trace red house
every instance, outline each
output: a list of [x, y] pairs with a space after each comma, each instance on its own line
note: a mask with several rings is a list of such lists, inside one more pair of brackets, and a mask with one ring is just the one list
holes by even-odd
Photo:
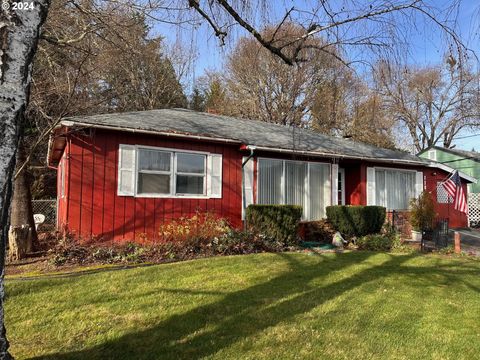
[[[406, 211], [411, 198], [417, 196], [426, 188], [438, 199], [436, 206], [439, 217], [449, 217], [451, 227], [467, 227], [467, 217], [454, 209], [437, 189], [437, 185], [452, 171], [449, 167], [402, 152], [384, 149], [345, 139], [330, 137], [307, 130], [178, 109], [158, 110], [68, 118], [62, 121], [51, 134], [47, 161], [58, 170], [58, 227], [69, 231], [82, 239], [95, 239], [109, 241], [156, 239], [160, 224], [201, 211], [209, 211], [229, 219], [234, 226], [241, 226], [244, 207], [250, 204], [298, 204], [304, 206], [303, 220], [322, 219], [325, 215], [325, 207], [331, 204], [373, 204], [385, 206], [389, 210]], [[476, 180], [467, 175], [461, 174], [463, 186]]]

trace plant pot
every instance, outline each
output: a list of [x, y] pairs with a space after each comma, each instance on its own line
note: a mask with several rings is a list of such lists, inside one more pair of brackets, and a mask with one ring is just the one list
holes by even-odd
[[421, 242], [422, 238], [422, 232], [420, 231], [413, 230], [411, 231], [412, 241]]

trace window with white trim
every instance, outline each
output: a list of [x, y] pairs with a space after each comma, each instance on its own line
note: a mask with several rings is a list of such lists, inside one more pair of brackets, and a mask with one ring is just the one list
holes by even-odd
[[175, 153], [176, 167], [176, 194], [186, 194], [205, 195], [206, 186], [206, 156], [201, 154], [179, 153]]
[[325, 217], [325, 209], [331, 202], [331, 188], [330, 179], [331, 173], [330, 164], [283, 160], [271, 159], [258, 159], [258, 181], [257, 202], [260, 204], [283, 204], [300, 205], [303, 209], [303, 218], [307, 220], [317, 220]]
[[171, 181], [173, 172], [172, 159], [172, 153], [170, 152], [139, 148], [138, 151], [137, 187], [137, 194], [171, 194]]
[[384, 169], [375, 168], [375, 193], [376, 205], [383, 206], [388, 210], [408, 210], [410, 200], [416, 196], [416, 171], [408, 171]]
[[222, 155], [180, 150], [128, 145], [121, 144], [119, 149], [118, 194], [126, 196], [153, 197], [206, 197], [221, 198], [222, 170]]

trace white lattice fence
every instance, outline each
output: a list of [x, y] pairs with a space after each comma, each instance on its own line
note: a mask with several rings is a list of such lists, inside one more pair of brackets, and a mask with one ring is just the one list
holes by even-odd
[[480, 193], [469, 193], [468, 195], [469, 219], [469, 225], [472, 227], [476, 227], [480, 226]]

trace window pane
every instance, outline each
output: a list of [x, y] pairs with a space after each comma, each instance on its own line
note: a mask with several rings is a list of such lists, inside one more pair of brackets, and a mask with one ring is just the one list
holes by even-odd
[[258, 175], [259, 177], [258, 182], [259, 186], [258, 193], [258, 204], [282, 204], [282, 196], [281, 181], [283, 170], [283, 161], [279, 160], [274, 160], [260, 159], [258, 163]]
[[344, 172], [339, 171], [338, 174], [338, 180], [337, 185], [338, 197], [337, 199], [338, 205], [344, 205], [342, 201], [343, 187], [344, 180], [343, 177]]
[[176, 193], [181, 194], [204, 194], [204, 176], [197, 176], [177, 175], [176, 188]]
[[309, 196], [308, 196], [310, 212], [309, 216], [309, 220], [317, 220], [325, 217], [325, 207], [331, 204], [330, 197], [330, 165], [326, 164], [310, 164], [309, 191]]
[[298, 205], [302, 206], [305, 216], [305, 187], [306, 167], [306, 163], [298, 162], [290, 162], [286, 161], [285, 164], [285, 203], [291, 205]]
[[143, 194], [147, 193], [150, 194], [170, 194], [170, 175], [157, 174], [153, 174], [139, 173], [138, 176], [138, 193]]
[[386, 199], [385, 194], [385, 171], [380, 170], [376, 169], [375, 172], [375, 189], [376, 193], [375, 195], [376, 205], [381, 206], [387, 207]]
[[408, 172], [392, 170], [376, 170], [375, 184], [376, 190], [376, 205], [385, 206], [389, 210], [404, 210], [408, 209], [410, 200], [415, 197], [415, 172]]
[[194, 154], [182, 153], [177, 153], [177, 172], [186, 173], [196, 173], [201, 174], [205, 173], [205, 155]]
[[139, 170], [167, 171], [170, 171], [170, 165], [171, 153], [162, 151], [143, 149], [139, 149]]

